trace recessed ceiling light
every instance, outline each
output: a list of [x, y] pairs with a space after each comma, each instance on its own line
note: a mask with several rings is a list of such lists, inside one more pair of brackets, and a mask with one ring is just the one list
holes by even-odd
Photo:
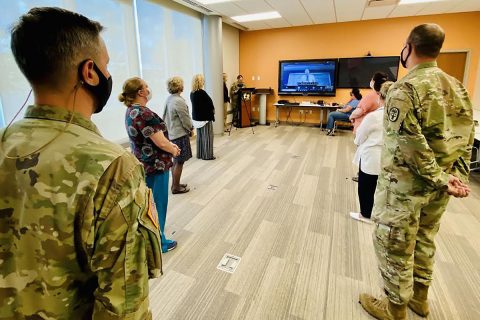
[[399, 5], [415, 4], [420, 3], [435, 2], [444, 1], [446, 0], [400, 0]]
[[259, 13], [230, 17], [234, 20], [238, 22], [245, 22], [263, 20], [281, 18], [281, 15], [276, 11], [273, 11], [269, 12]]
[[232, 0], [195, 0], [205, 5], [212, 4], [214, 4], [224, 2], [229, 2]]

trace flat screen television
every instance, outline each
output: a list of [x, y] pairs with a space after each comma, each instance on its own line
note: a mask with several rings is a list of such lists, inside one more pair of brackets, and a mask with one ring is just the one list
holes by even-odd
[[334, 96], [336, 91], [335, 82], [337, 62], [337, 59], [317, 59], [313, 60], [287, 60], [279, 61], [278, 94], [281, 95], [303, 95], [326, 96]]
[[399, 62], [399, 56], [385, 56], [383, 57], [369, 57], [347, 58], [340, 58], [339, 60], [338, 67], [337, 88], [369, 88], [370, 80], [375, 72], [383, 72], [387, 74], [390, 81], [396, 81], [398, 76]]

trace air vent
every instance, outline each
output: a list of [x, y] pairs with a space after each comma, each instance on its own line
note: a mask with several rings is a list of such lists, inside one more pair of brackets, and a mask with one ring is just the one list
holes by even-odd
[[209, 15], [214, 13], [213, 11], [203, 6], [195, 1], [189, 0], [173, 0], [176, 2], [184, 5], [202, 13]]
[[368, 7], [377, 7], [394, 5], [398, 4], [399, 0], [369, 0], [368, 3]]

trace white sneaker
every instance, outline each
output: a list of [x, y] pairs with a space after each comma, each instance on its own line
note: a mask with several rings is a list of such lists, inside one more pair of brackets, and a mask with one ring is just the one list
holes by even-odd
[[369, 219], [367, 218], [362, 216], [361, 213], [357, 212], [350, 212], [351, 219], [352, 218], [356, 220], [360, 221], [370, 224], [374, 223]]

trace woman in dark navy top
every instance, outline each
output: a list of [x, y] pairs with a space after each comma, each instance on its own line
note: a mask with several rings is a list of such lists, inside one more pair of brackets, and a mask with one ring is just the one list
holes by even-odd
[[161, 236], [162, 251], [165, 252], [172, 250], [176, 247], [177, 241], [166, 239], [164, 231], [168, 202], [169, 170], [172, 166], [172, 156], [178, 156], [180, 149], [168, 140], [168, 132], [164, 121], [154, 112], [145, 105], [151, 98], [151, 92], [146, 82], [137, 77], [126, 80], [123, 86], [123, 91], [119, 96], [119, 100], [124, 103], [127, 107], [125, 118], [125, 124], [130, 141], [131, 151], [144, 166], [147, 186], [152, 189], [153, 197], [158, 214]]
[[197, 150], [197, 158], [205, 160], [214, 160], [215, 158], [213, 154], [213, 126], [212, 122], [215, 121], [215, 111], [212, 99], [210, 97], [203, 89], [205, 82], [203, 75], [197, 73], [192, 80], [192, 91], [190, 95], [192, 106], [192, 117], [195, 123], [194, 124], [197, 128], [197, 136], [196, 140]]

